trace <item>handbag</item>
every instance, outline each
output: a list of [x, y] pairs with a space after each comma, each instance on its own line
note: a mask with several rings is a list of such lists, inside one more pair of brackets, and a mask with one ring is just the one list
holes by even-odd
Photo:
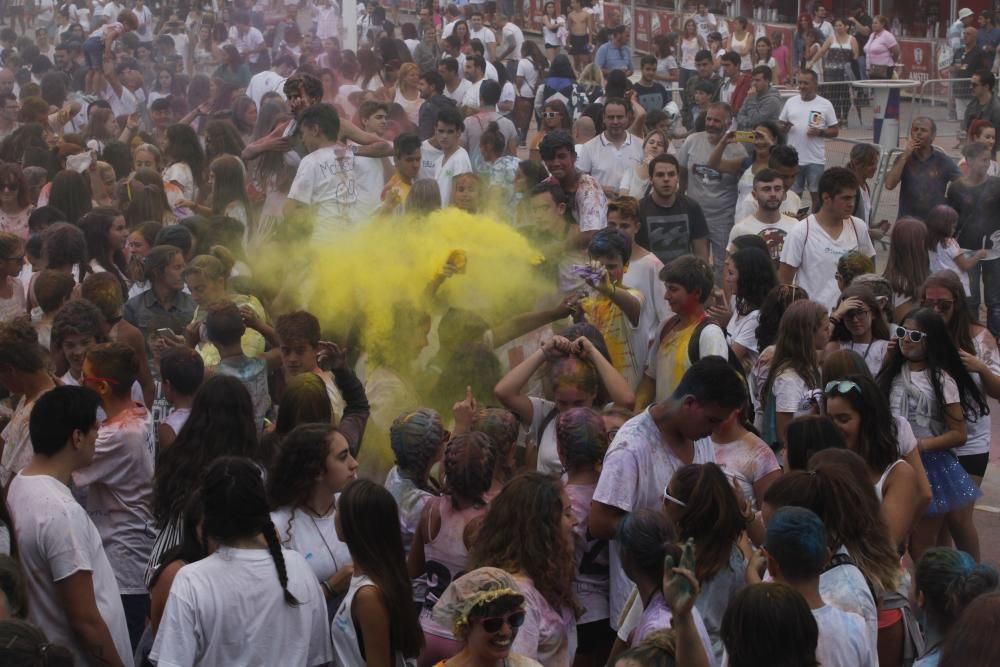
[[889, 79], [893, 78], [894, 72], [894, 68], [886, 65], [868, 65], [868, 75], [870, 79]]

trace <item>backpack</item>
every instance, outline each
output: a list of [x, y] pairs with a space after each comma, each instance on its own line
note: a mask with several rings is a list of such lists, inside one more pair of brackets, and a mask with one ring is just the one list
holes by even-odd
[[[749, 383], [744, 368], [732, 349], [727, 343], [728, 354], [726, 361], [737, 373], [743, 385], [746, 402], [744, 408], [744, 422], [750, 424], [754, 422], [753, 404], [750, 398]], [[691, 365], [701, 359], [700, 346], [700, 337], [705, 328], [715, 324], [706, 316], [697, 324], [688, 344], [688, 358]], [[728, 333], [725, 327], [720, 327], [724, 336], [728, 339]], [[770, 442], [765, 437], [765, 441]]]

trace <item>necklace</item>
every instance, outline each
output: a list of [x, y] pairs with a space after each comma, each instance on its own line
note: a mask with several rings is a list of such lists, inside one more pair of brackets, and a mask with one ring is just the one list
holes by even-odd
[[308, 512], [305, 512], [310, 519], [316, 531], [323, 543], [334, 564], [334, 573], [336, 573], [340, 568], [336, 557], [333, 552], [333, 551], [323, 533], [312, 514]]
[[[873, 346], [874, 340], [868, 344], [863, 356], [863, 360], [867, 361], [867, 357]], [[855, 346], [856, 344], [853, 340], [849, 343], [851, 351], [855, 351]], [[865, 343], [860, 343], [863, 345]]]

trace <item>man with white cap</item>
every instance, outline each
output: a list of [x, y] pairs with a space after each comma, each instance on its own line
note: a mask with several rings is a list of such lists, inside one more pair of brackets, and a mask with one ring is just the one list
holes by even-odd
[[948, 28], [947, 37], [950, 46], [954, 51], [962, 47], [961, 40], [964, 28], [972, 24], [974, 13], [970, 8], [962, 8], [958, 11], [957, 20]]

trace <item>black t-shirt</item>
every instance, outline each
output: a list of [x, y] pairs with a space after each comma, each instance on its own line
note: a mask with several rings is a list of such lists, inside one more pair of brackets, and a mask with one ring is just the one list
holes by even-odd
[[654, 82], [651, 86], [647, 87], [642, 85], [641, 81], [633, 84], [633, 89], [641, 106], [645, 109], [647, 113], [656, 110], [662, 110], [671, 99], [670, 94], [664, 86], [658, 82]]
[[961, 180], [952, 181], [947, 194], [947, 204], [960, 213], [956, 233], [956, 240], [963, 249], [1000, 248], [1000, 238], [992, 238], [1000, 229], [1000, 178], [988, 177], [983, 183], [973, 186], [963, 184]]
[[[855, 28], [850, 32], [855, 38], [858, 44], [859, 50], [862, 51], [870, 36], [870, 31], [868, 35], [863, 35]], [[857, 23], [871, 29], [873, 22], [872, 17], [864, 13], [861, 17], [854, 17]]]
[[673, 207], [665, 208], [656, 204], [650, 194], [641, 200], [639, 208], [639, 218], [642, 225], [637, 236], [637, 243], [653, 252], [662, 262], [667, 263], [678, 257], [692, 253], [691, 241], [709, 237], [709, 233], [704, 214], [699, 204], [683, 195], [677, 195]]

